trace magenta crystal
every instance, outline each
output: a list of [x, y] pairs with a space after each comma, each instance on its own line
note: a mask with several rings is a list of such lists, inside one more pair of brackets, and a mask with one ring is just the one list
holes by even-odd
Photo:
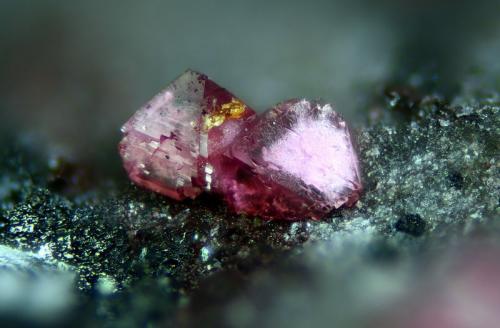
[[178, 200], [188, 197], [194, 198], [204, 190], [214, 192], [222, 196], [234, 212], [259, 216], [266, 219], [296, 220], [309, 218], [320, 219], [332, 210], [344, 206], [352, 206], [358, 199], [362, 189], [359, 172], [357, 156], [345, 121], [327, 104], [302, 100], [287, 101], [258, 116], [255, 112], [230, 93], [203, 75], [192, 71], [187, 71], [136, 113], [122, 128], [124, 135], [119, 147], [125, 168], [131, 180], [138, 185]]
[[194, 198], [205, 189], [210, 189], [211, 183], [209, 157], [231, 143], [233, 138], [239, 133], [240, 127], [248, 118], [254, 115], [254, 111], [245, 105], [225, 89], [219, 86], [205, 76], [193, 71], [187, 71], [135, 113], [122, 128], [124, 136], [118, 147], [124, 166], [131, 180], [138, 185], [178, 200], [188, 197]]
[[319, 219], [332, 210], [344, 205], [351, 206], [358, 200], [362, 189], [356, 153], [345, 121], [333, 109], [331, 105], [303, 100], [292, 100], [280, 104], [248, 123], [246, 128], [234, 141], [228, 152], [220, 158], [215, 170], [216, 189], [223, 194], [229, 206], [239, 213], [245, 213], [269, 219], [286, 219], [295, 220], [308, 218]]

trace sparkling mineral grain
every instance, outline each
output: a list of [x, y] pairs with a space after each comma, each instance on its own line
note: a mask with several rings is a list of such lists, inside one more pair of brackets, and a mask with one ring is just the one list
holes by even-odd
[[247, 125], [235, 139], [229, 150], [215, 165], [215, 189], [222, 194], [231, 208], [237, 212], [255, 215], [268, 219], [286, 219], [293, 220], [309, 218], [319, 219], [332, 210], [344, 205], [351, 206], [358, 200], [362, 188], [361, 184], [357, 157], [346, 123], [333, 109], [331, 105], [303, 100], [292, 100], [280, 104], [251, 121]]
[[205, 76], [193, 71], [187, 71], [156, 96], [148, 103], [134, 114], [122, 128], [124, 136], [118, 147], [126, 170], [131, 180], [138, 185], [178, 200], [195, 197], [205, 189], [211, 189], [213, 166], [209, 163], [212, 157], [220, 153], [231, 144], [245, 122], [254, 115], [254, 111], [241, 102], [225, 89], [219, 86]]

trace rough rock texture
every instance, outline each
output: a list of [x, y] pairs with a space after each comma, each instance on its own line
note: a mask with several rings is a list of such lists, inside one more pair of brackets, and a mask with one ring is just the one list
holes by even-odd
[[[498, 216], [500, 175], [498, 165], [500, 122], [498, 95], [486, 97], [465, 90], [449, 101], [434, 95], [426, 96], [410, 108], [394, 108], [391, 104], [372, 106], [383, 109], [390, 121], [356, 131], [366, 192], [354, 208], [337, 211], [323, 221], [299, 222], [269, 222], [229, 213], [220, 201], [207, 197], [178, 203], [134, 187], [108, 186], [106, 190], [116, 192], [116, 196], [77, 197], [53, 186], [53, 173], [42, 149], [27, 141], [11, 142], [17, 138], [2, 139], [0, 171], [0, 245], [11, 254], [8, 258], [0, 253], [0, 261], [12, 266], [27, 255], [44, 265], [29, 267], [40, 273], [48, 267], [75, 274], [76, 295], [73, 307], [52, 309], [61, 313], [57, 318], [79, 318], [80, 325], [89, 326], [106, 322], [107, 326], [162, 325], [201, 326], [211, 324], [234, 326], [266, 326], [287, 325], [296, 328], [310, 323], [343, 326], [368, 326], [377, 320], [398, 327], [405, 326], [404, 313], [417, 309], [425, 314], [426, 291], [433, 292], [437, 301], [448, 302], [443, 293], [454, 288], [447, 286], [459, 272], [468, 277], [468, 270], [456, 271], [457, 263], [467, 262], [471, 254], [497, 254], [500, 231]], [[407, 111], [403, 120], [394, 118], [393, 111]], [[495, 267], [484, 269], [490, 277], [498, 277]], [[71, 181], [71, 177], [59, 177], [59, 184]], [[10, 313], [4, 303], [0, 303], [1, 313]], [[39, 320], [36, 315], [25, 320]]]

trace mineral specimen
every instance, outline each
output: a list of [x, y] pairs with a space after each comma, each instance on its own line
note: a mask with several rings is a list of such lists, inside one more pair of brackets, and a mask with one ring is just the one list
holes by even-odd
[[136, 112], [122, 128], [124, 136], [118, 147], [126, 170], [131, 180], [138, 185], [178, 200], [189, 197], [194, 198], [205, 188], [210, 189], [211, 182], [210, 177], [211, 167], [207, 160], [213, 153], [217, 153], [231, 142], [246, 119], [254, 115], [254, 111], [245, 105], [226, 90], [217, 85], [206, 76], [193, 71], [186, 71], [142, 108]]
[[332, 210], [343, 205], [352, 206], [359, 198], [361, 186], [357, 157], [345, 122], [333, 109], [331, 105], [305, 100], [290, 100], [280, 104], [250, 122], [249, 126], [240, 134], [231, 147], [228, 155], [221, 157], [221, 161], [215, 167], [216, 189], [221, 190], [230, 207], [237, 212], [260, 216], [267, 219], [301, 219], [308, 218], [319, 219]]
[[344, 205], [350, 206], [358, 200], [361, 188], [357, 157], [345, 122], [333, 109], [331, 105], [303, 100], [292, 100], [284, 102], [259, 116], [246, 105], [203, 75], [192, 71], [187, 71], [133, 116], [122, 128], [124, 135], [119, 148], [126, 169], [132, 181], [138, 185], [178, 200], [188, 197], [194, 198], [204, 190], [214, 192], [222, 196], [234, 212], [256, 215], [266, 219], [282, 219], [295, 220], [308, 218], [319, 219], [332, 210]]

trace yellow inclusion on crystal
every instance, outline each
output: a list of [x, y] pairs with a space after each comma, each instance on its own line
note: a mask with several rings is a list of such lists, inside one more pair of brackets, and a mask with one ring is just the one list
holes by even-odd
[[225, 120], [225, 116], [224, 115], [216, 114], [214, 115], [209, 115], [205, 116], [204, 121], [204, 128], [208, 130], [214, 127], [220, 126], [224, 121]]
[[244, 114], [246, 107], [240, 100], [233, 98], [230, 102], [223, 104], [216, 110], [212, 113], [204, 117], [204, 129], [209, 130], [214, 127], [220, 126], [227, 119], [235, 119], [240, 118]]
[[246, 107], [245, 106], [242, 102], [236, 99], [232, 99], [231, 102], [224, 104], [221, 106], [221, 110], [227, 117], [232, 118], [239, 118], [244, 112]]

